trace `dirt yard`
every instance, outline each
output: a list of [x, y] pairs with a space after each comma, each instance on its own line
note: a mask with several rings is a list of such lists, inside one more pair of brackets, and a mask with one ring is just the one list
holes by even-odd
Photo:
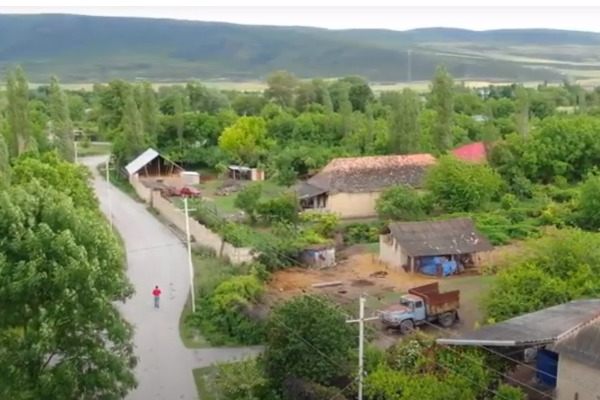
[[[480, 306], [481, 296], [485, 294], [495, 278], [494, 276], [480, 275], [477, 271], [452, 277], [440, 278], [407, 273], [400, 269], [394, 269], [378, 261], [378, 253], [369, 253], [366, 246], [353, 246], [340, 254], [341, 261], [335, 267], [324, 270], [292, 269], [279, 271], [274, 274], [267, 295], [267, 303], [271, 305], [281, 300], [285, 300], [304, 293], [315, 293], [328, 295], [350, 310], [355, 306], [358, 314], [358, 299], [363, 292], [368, 295], [366, 315], [370, 315], [398, 301], [400, 296], [412, 287], [440, 281], [440, 291], [461, 290], [460, 323], [448, 334], [456, 334], [474, 329], [483, 316]], [[490, 260], [496, 265], [504, 265], [507, 259], [512, 258], [519, 248], [515, 245], [495, 249]], [[427, 326], [424, 330], [432, 334], [441, 335], [445, 331]], [[314, 288], [313, 284], [321, 284], [328, 282], [339, 282], [337, 286]], [[398, 334], [391, 337], [400, 337]]]

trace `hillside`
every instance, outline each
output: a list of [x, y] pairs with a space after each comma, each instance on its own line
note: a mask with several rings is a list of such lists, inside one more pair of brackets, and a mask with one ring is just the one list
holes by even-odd
[[551, 30], [503, 30], [479, 32], [457, 29], [435, 28], [401, 32], [385, 30], [354, 30], [332, 31], [318, 28], [249, 26], [231, 24], [136, 18], [48, 15], [0, 15], [0, 68], [19, 63], [24, 66], [31, 80], [43, 82], [53, 73], [60, 75], [63, 81], [80, 82], [103, 81], [116, 77], [129, 79], [144, 78], [160, 81], [178, 81], [191, 78], [206, 79], [256, 80], [277, 69], [287, 69], [302, 77], [333, 77], [355, 74], [363, 75], [374, 81], [407, 81], [410, 49], [410, 76], [413, 81], [430, 79], [436, 66], [444, 62], [456, 78], [474, 80], [507, 80], [511, 81], [560, 80], [567, 76], [578, 78], [592, 77], [600, 67], [600, 59], [589, 50], [600, 43], [600, 34]]

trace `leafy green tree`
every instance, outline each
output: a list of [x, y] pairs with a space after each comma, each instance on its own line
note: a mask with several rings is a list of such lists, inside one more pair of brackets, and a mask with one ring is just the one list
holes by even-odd
[[297, 196], [293, 193], [284, 193], [272, 199], [262, 201], [257, 206], [256, 213], [268, 223], [278, 222], [285, 223], [294, 223], [298, 222], [299, 203]]
[[580, 298], [594, 298], [600, 296], [600, 281], [596, 278], [600, 272], [600, 237], [596, 234], [574, 229], [563, 229], [548, 233], [544, 238], [528, 243], [518, 264], [501, 270], [484, 299], [483, 303], [487, 319], [497, 322]]
[[14, 69], [9, 70], [7, 74], [6, 85], [6, 91], [8, 103], [7, 108], [7, 118], [9, 133], [8, 145], [12, 156], [17, 156], [26, 151], [36, 147], [36, 143], [32, 143], [33, 139], [30, 133], [31, 124], [29, 116], [29, 90], [28, 83], [22, 68], [19, 66]]
[[353, 110], [365, 113], [367, 105], [375, 99], [373, 92], [369, 83], [365, 78], [358, 76], [348, 76], [340, 79], [340, 81], [348, 84], [348, 95]]
[[267, 79], [267, 89], [265, 89], [264, 94], [266, 98], [273, 101], [279, 105], [285, 107], [292, 107], [294, 100], [294, 95], [299, 83], [299, 79], [287, 71], [281, 70], [273, 73]]
[[10, 164], [9, 153], [4, 136], [4, 135], [0, 133], [0, 190], [7, 186], [10, 181]]
[[301, 297], [297, 297], [278, 305], [272, 310], [268, 320], [266, 330], [267, 334], [266, 349], [263, 355], [264, 362], [267, 374], [276, 384], [281, 385], [288, 376], [327, 385], [335, 377], [347, 375], [349, 370], [349, 354], [356, 341], [356, 335], [351, 326], [345, 322], [346, 318], [344, 312], [336, 305], [326, 298], [305, 295]]
[[133, 90], [130, 87], [126, 94], [122, 122], [121, 120], [120, 133], [115, 138], [113, 142], [113, 153], [119, 166], [124, 165], [131, 161], [146, 150], [146, 139], [143, 124], [139, 110], [134, 98]]
[[411, 221], [421, 219], [424, 215], [424, 205], [420, 195], [412, 188], [400, 185], [395, 185], [384, 190], [376, 202], [376, 210], [380, 219], [389, 220]]
[[4, 238], [0, 243], [0, 346], [3, 359], [12, 361], [0, 363], [0, 397], [8, 399], [72, 399], [93, 398], [116, 399], [124, 398], [137, 384], [133, 370], [137, 362], [133, 352], [133, 329], [124, 319], [114, 302], [123, 301], [131, 296], [133, 289], [126, 277], [123, 253], [117, 240], [98, 211], [76, 206], [67, 195], [33, 181], [23, 185], [16, 185], [0, 193], [0, 236]]
[[582, 185], [579, 198], [578, 211], [579, 226], [589, 229], [598, 230], [600, 227], [600, 176], [596, 173], [591, 173]]
[[105, 85], [101, 85], [95, 86], [94, 91], [98, 93], [99, 100], [98, 103], [98, 129], [100, 134], [106, 139], [111, 140], [114, 132], [118, 130], [122, 122], [125, 109], [125, 101], [131, 88], [130, 84], [121, 80], [114, 80]]
[[419, 95], [410, 89], [406, 88], [403, 92], [396, 97], [393, 104], [390, 119], [390, 152], [393, 154], [410, 154], [417, 153], [421, 150], [420, 135], [419, 118], [421, 110], [421, 103]]
[[183, 151], [184, 143], [184, 107], [183, 94], [178, 89], [173, 95], [173, 106], [174, 118], [177, 131], [177, 136], [179, 143], [180, 151]]
[[43, 154], [39, 157], [24, 155], [15, 160], [11, 173], [12, 182], [17, 185], [24, 184], [35, 180], [41, 185], [48, 188], [58, 188], [72, 199], [76, 207], [83, 207], [92, 210], [98, 210], [99, 205], [94, 193], [88, 182], [91, 177], [89, 170], [84, 166], [67, 162], [61, 159], [57, 154], [52, 152]]
[[140, 111], [144, 133], [145, 133], [148, 139], [148, 143], [151, 147], [156, 145], [159, 126], [158, 119], [158, 106], [156, 98], [156, 94], [150, 82], [143, 82], [141, 89], [141, 100]]
[[530, 113], [530, 95], [527, 89], [521, 86], [519, 86], [515, 92], [516, 98], [516, 124], [517, 132], [523, 137], [527, 137], [530, 129], [529, 125]]
[[347, 86], [343, 86], [340, 92], [339, 103], [339, 112], [341, 116], [342, 120], [342, 127], [343, 135], [346, 136], [350, 135], [352, 131], [352, 104], [350, 100], [349, 93], [349, 89]]
[[236, 196], [234, 202], [234, 206], [239, 209], [245, 212], [248, 216], [253, 223], [256, 219], [257, 209], [259, 205], [263, 192], [263, 186], [262, 182], [253, 182], [242, 189]]
[[453, 136], [452, 132], [453, 128], [454, 108], [454, 82], [452, 77], [443, 64], [437, 67], [432, 83], [430, 103], [432, 108], [436, 111], [437, 119], [432, 134], [435, 145], [438, 151], [445, 152], [451, 149], [453, 142]]
[[225, 129], [219, 139], [219, 147], [224, 151], [228, 153], [244, 165], [249, 166], [256, 166], [261, 156], [271, 147], [273, 143], [267, 136], [267, 127], [264, 119], [260, 117], [241, 117], [231, 126]]
[[241, 361], [230, 363], [222, 363], [217, 365], [217, 371], [213, 379], [210, 380], [211, 391], [218, 394], [223, 400], [264, 400], [262, 396], [268, 385], [268, 381], [262, 369], [262, 365], [254, 358], [248, 358]]
[[49, 106], [50, 120], [52, 125], [51, 130], [55, 137], [57, 150], [59, 155], [69, 162], [73, 162], [75, 157], [75, 150], [73, 128], [68, 107], [68, 100], [61, 88], [57, 77], [52, 75], [49, 90]]
[[492, 169], [486, 165], [460, 161], [453, 156], [442, 156], [436, 165], [430, 168], [426, 178], [426, 187], [431, 193], [435, 202], [449, 212], [473, 211], [478, 209], [498, 196], [504, 184], [502, 178]]

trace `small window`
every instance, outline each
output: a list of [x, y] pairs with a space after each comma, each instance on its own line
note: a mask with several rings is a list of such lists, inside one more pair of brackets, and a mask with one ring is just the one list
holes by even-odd
[[417, 303], [416, 301], [416, 308], [422, 308], [423, 306], [423, 305], [422, 301], [418, 301]]

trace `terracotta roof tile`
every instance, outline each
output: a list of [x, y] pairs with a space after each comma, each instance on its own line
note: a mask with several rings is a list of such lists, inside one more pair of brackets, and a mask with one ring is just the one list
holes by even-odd
[[403, 184], [415, 187], [419, 187], [428, 167], [436, 163], [436, 158], [430, 154], [414, 154], [412, 155], [372, 156], [364, 157], [342, 158], [333, 159], [321, 172], [309, 179], [307, 183], [327, 191], [336, 192], [377, 192], [393, 185]]

